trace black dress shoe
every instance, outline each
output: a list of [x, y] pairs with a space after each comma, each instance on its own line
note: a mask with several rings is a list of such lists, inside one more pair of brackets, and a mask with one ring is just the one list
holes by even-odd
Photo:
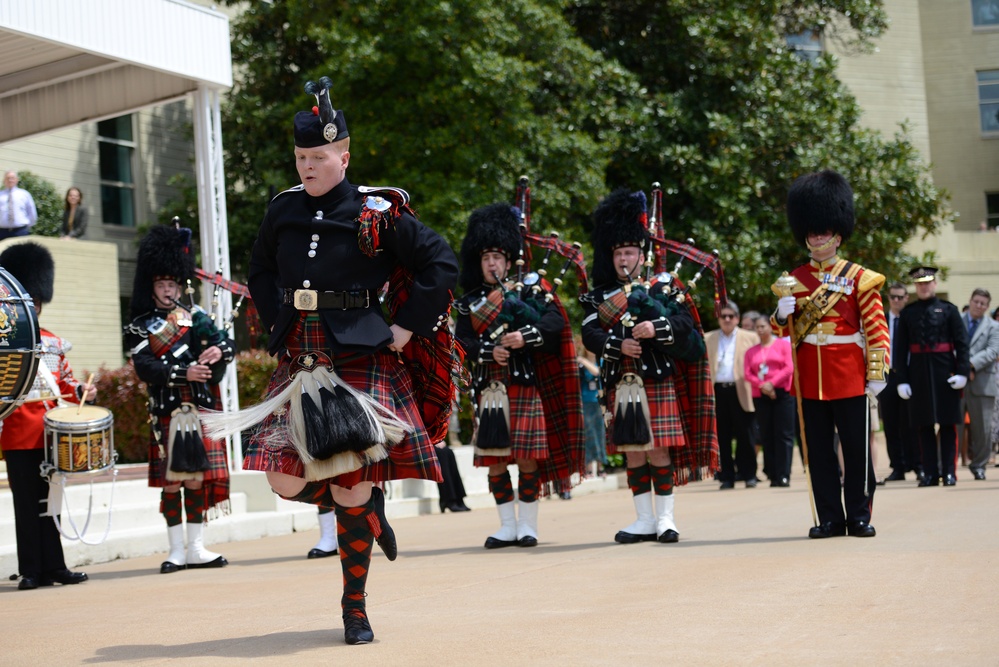
[[918, 486], [920, 487], [939, 486], [940, 482], [940, 478], [935, 476], [932, 477], [925, 475], [919, 480]]
[[856, 521], [854, 522], [850, 522], [847, 527], [847, 531], [850, 536], [861, 537], [872, 537], [876, 535], [876, 532], [873, 526], [864, 521]]
[[623, 544], [629, 544], [647, 541], [655, 541], [657, 538], [655, 533], [647, 534], [634, 534], [622, 530], [617, 533], [614, 538], [615, 542]]
[[754, 477], [745, 481], [746, 488], [753, 488], [757, 487], [758, 483], [758, 479]]
[[489, 536], [485, 542], [484, 547], [487, 549], [495, 549], [514, 546], [518, 546], [519, 542], [516, 540], [502, 540]]
[[678, 532], [672, 529], [667, 529], [663, 534], [658, 536], [658, 542], [663, 543], [674, 543], [678, 542], [679, 538]]
[[824, 522], [817, 526], [814, 526], [809, 530], [808, 537], [812, 539], [821, 539], [839, 536], [843, 536], [847, 533], [845, 525], [831, 522]]
[[770, 485], [772, 487], [784, 488], [790, 486], [788, 478], [781, 478], [770, 481]]
[[38, 581], [38, 585], [43, 586], [51, 586], [57, 583], [64, 585], [69, 585], [78, 584], [87, 581], [89, 578], [87, 574], [82, 572], [73, 572], [67, 569], [63, 569], [46, 575], [42, 575]]
[[344, 639], [347, 644], [352, 645], [366, 644], [372, 642], [374, 638], [373, 632], [367, 619], [366, 614], [363, 610], [348, 610], [343, 613], [344, 631]]
[[[472, 511], [463, 502], [458, 501], [449, 503], [444, 506], [447, 510], [454, 512], [463, 512]], [[442, 508], [442, 513], [444, 511]]]
[[971, 471], [975, 480], [986, 480], [985, 470], [982, 468], [971, 468]]
[[943, 485], [946, 486], [953, 486], [957, 484], [956, 476], [952, 474], [948, 474], [944, 476]]
[[394, 561], [397, 556], [397, 544], [394, 532], [387, 520], [384, 507], [385, 501], [383, 491], [378, 487], [372, 487], [372, 500], [373, 508], [379, 521], [381, 528], [381, 534], [375, 537], [377, 543], [384, 553], [389, 561]]
[[307, 559], [316, 559], [325, 558], [338, 555], [338, 552], [336, 548], [330, 551], [325, 551], [318, 548], [314, 548], [309, 551], [307, 555]]
[[893, 470], [891, 474], [886, 477], [884, 481], [905, 481], [905, 472], [898, 470]]
[[179, 565], [174, 563], [170, 561], [165, 561], [161, 563], [160, 573], [173, 573], [182, 570], [186, 569], [187, 565]]
[[720, 485], [720, 490], [730, 489], [734, 489], [735, 486], [733, 481], [723, 481]]
[[524, 536], [517, 541], [517, 545], [521, 547], [532, 547], [537, 546], [538, 542], [536, 537], [530, 536]]
[[21, 578], [18, 584], [18, 590], [31, 590], [39, 588], [39, 583], [38, 579], [34, 577], [25, 576]]

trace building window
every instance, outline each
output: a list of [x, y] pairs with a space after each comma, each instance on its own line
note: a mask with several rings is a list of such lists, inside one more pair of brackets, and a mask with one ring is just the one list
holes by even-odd
[[995, 230], [999, 229], [999, 193], [986, 193], [987, 215], [987, 224], [989, 229]]
[[135, 188], [133, 164], [135, 149], [132, 126], [132, 116], [129, 115], [98, 122], [98, 140], [103, 218], [103, 223], [127, 227], [135, 227]]
[[971, 0], [972, 10], [973, 26], [980, 27], [999, 26], [999, 0]]
[[793, 35], [787, 36], [787, 43], [799, 58], [808, 62], [814, 62], [823, 54], [822, 37], [820, 32], [811, 30]]
[[999, 70], [977, 71], [981, 125], [982, 133], [999, 133]]

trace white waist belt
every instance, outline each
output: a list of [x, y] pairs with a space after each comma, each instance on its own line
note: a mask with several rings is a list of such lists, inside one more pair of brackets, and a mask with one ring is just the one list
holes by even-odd
[[836, 344], [846, 344], [853, 343], [864, 348], [865, 342], [864, 335], [859, 332], [855, 332], [854, 334], [844, 335], [806, 334], [803, 342], [817, 346]]

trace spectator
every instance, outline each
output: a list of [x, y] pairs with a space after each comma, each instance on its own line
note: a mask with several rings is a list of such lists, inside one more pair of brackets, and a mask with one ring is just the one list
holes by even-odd
[[7, 171], [4, 177], [4, 187], [3, 194], [0, 198], [0, 240], [28, 235], [37, 218], [37, 213], [34, 201], [30, 193], [23, 189], [18, 187], [19, 177], [15, 171]]
[[755, 330], [761, 342], [746, 351], [744, 373], [752, 388], [756, 420], [759, 426], [769, 473], [771, 487], [788, 487], [791, 467], [795, 413], [795, 402], [790, 393], [793, 376], [792, 353], [789, 339], [774, 337], [769, 320], [762, 318], [757, 319]]
[[740, 325], [742, 329], [750, 331], [755, 331], [756, 323], [758, 319], [762, 316], [759, 311], [751, 310], [743, 314]]
[[82, 238], [86, 230], [88, 221], [88, 211], [82, 204], [83, 198], [80, 189], [72, 186], [66, 194], [61, 230], [61, 238], [71, 238], [75, 239]]
[[995, 369], [996, 361], [999, 356], [999, 323], [986, 316], [991, 299], [990, 292], [977, 287], [972, 293], [968, 313], [962, 318], [968, 330], [970, 363], [971, 367], [968, 384], [962, 395], [962, 413], [970, 416], [970, 439], [962, 443], [962, 450], [967, 450], [970, 461], [969, 466], [975, 480], [984, 480], [992, 445], [987, 435], [997, 393]]
[[[605, 425], [600, 400], [603, 393], [600, 381], [600, 370], [596, 363], [594, 354], [586, 349], [583, 355], [577, 357], [580, 369], [585, 435], [586, 467], [592, 472], [587, 476], [605, 476], [604, 468], [607, 462]], [[583, 345], [579, 344], [576, 349], [584, 350]]]

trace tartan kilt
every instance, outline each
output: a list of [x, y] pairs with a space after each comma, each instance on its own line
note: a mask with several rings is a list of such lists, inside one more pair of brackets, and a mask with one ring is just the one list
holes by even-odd
[[477, 449], [472, 463], [477, 467], [487, 467], [492, 465], [513, 463], [515, 459], [546, 460], [549, 455], [546, 423], [540, 394], [537, 387], [512, 384], [508, 383], [508, 368], [492, 364], [487, 364], [487, 380], [496, 380], [506, 384], [510, 409], [511, 455], [507, 456], [480, 455]]
[[[387, 458], [329, 479], [329, 483], [348, 488], [363, 481], [380, 482], [396, 479], [413, 478], [441, 482], [442, 478], [434, 447], [427, 433], [414, 396], [412, 379], [406, 366], [400, 363], [396, 354], [386, 350], [340, 363], [334, 358], [335, 371], [343, 381], [394, 411], [399, 418], [413, 426], [414, 430], [399, 443], [389, 448]], [[278, 472], [304, 478], [304, 466], [293, 446], [280, 438], [287, 425], [286, 415], [270, 414], [251, 437], [243, 461], [243, 469]], [[284, 342], [288, 351], [280, 360], [267, 389], [267, 397], [278, 394], [291, 379], [292, 360], [305, 351], [319, 351], [332, 358], [319, 316], [304, 313]]]
[[[202, 437], [209, 463], [209, 469], [204, 472], [203, 487], [206, 493], [205, 510], [224, 505], [229, 499], [229, 476], [226, 441], [206, 438], [202, 432]], [[170, 429], [171, 416], [157, 416], [157, 422], [162, 442], [157, 441], [155, 434], [151, 433], [150, 440], [148, 478], [148, 487], [160, 487], [180, 483], [166, 480], [167, 464], [166, 452]], [[193, 396], [188, 386], [184, 385], [174, 389], [179, 392], [182, 402], [193, 402]], [[213, 409], [220, 410], [221, 406], [217, 387], [212, 387], [215, 398]], [[160, 458], [160, 444], [164, 455]]]
[[[673, 378], [672, 376], [663, 381], [652, 381], [642, 378], [649, 406], [650, 420], [650, 428], [653, 435], [652, 448], [681, 449], [687, 445], [681, 413]], [[613, 440], [613, 408], [616, 396], [616, 386], [607, 387], [607, 403], [612, 415], [610, 424], [606, 431], [607, 453], [618, 453]], [[622, 375], [629, 372], [639, 374], [636, 361], [630, 357], [622, 360]]]

